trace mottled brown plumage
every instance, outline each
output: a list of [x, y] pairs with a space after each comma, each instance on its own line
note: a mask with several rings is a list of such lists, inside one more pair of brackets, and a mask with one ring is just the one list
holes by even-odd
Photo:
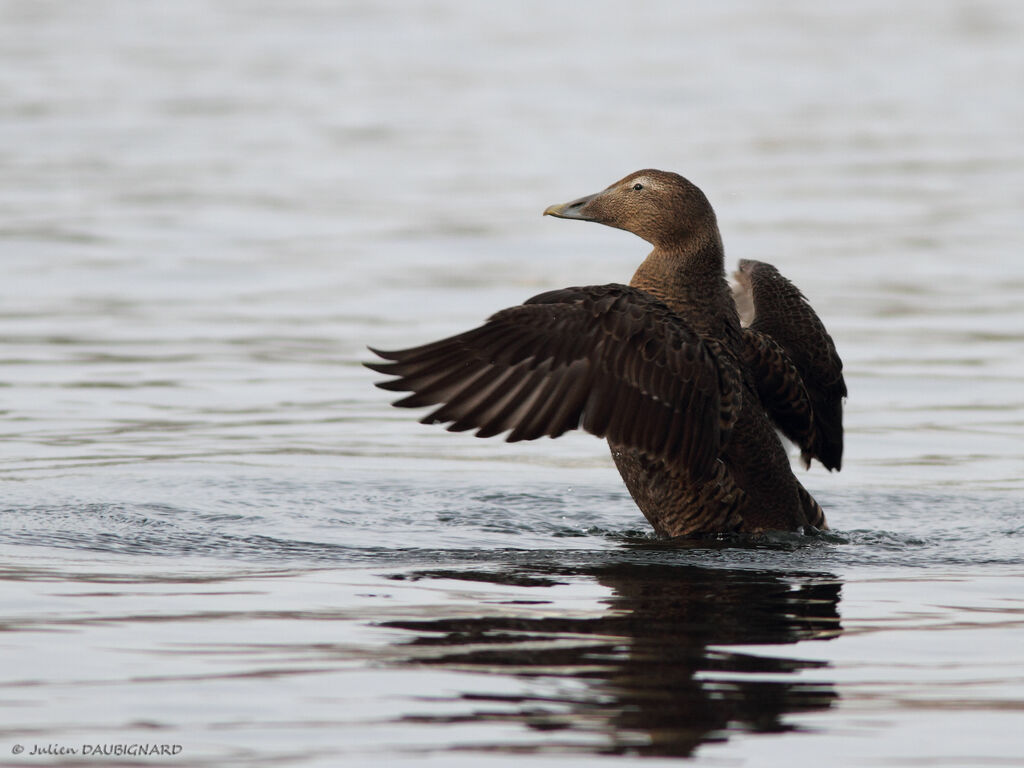
[[802, 447], [805, 462], [813, 457], [838, 470], [842, 451], [841, 401], [846, 392], [834, 344], [801, 293], [769, 264], [740, 262], [739, 295], [754, 317], [744, 329], [724, 274], [723, 250], [713, 210], [700, 189], [676, 174], [646, 169], [629, 175], [600, 193], [545, 210], [555, 217], [594, 221], [633, 232], [655, 246], [627, 286], [617, 284], [558, 289], [497, 313], [478, 329], [422, 346], [393, 352], [374, 351], [387, 362], [367, 364], [372, 369], [396, 377], [377, 386], [413, 393], [394, 404], [403, 407], [438, 406], [422, 420], [426, 423], [448, 423], [451, 431], [475, 430], [480, 438], [509, 432], [508, 441], [553, 437], [578, 427], [607, 439], [615, 462], [634, 500], [659, 534], [671, 535], [826, 526], [823, 511], [796, 479], [770, 420]]
[[831, 337], [803, 294], [772, 265], [750, 260], [741, 260], [735, 274], [737, 303], [750, 309], [746, 319], [744, 359], [755, 375], [759, 393], [769, 415], [783, 433], [801, 447], [804, 464], [808, 467], [814, 457], [830, 470], [840, 470], [843, 450], [842, 406], [847, 390], [842, 373], [842, 363]]

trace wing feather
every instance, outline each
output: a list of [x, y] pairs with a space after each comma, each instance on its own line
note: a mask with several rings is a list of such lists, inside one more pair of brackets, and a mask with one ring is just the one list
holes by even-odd
[[475, 430], [482, 437], [508, 432], [507, 441], [530, 440], [580, 428], [655, 459], [672, 460], [696, 475], [708, 472], [722, 449], [724, 432], [721, 419], [723, 378], [716, 357], [707, 344], [677, 315], [651, 295], [631, 287], [613, 284], [560, 289], [535, 296], [521, 305], [497, 312], [481, 327], [415, 348], [392, 351], [371, 350], [385, 361], [366, 364], [372, 369], [395, 378], [377, 384], [386, 390], [412, 393], [394, 404], [403, 407], [440, 406], [421, 420], [425, 423], [449, 423], [449, 431]]
[[758, 390], [766, 410], [779, 428], [800, 446], [805, 464], [815, 457], [829, 469], [840, 470], [843, 451], [842, 409], [847, 390], [842, 371], [842, 363], [832, 339], [822, 322], [803, 294], [771, 265], [762, 262], [742, 260], [735, 275], [738, 283], [737, 304], [753, 314], [744, 335], [745, 358], [758, 383]]

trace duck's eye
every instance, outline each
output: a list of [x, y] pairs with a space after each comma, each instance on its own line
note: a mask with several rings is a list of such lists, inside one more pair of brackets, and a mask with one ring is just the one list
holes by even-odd
[[637, 183], [633, 186], [633, 190], [638, 191], [642, 190], [643, 189], [643, 185], [641, 183]]

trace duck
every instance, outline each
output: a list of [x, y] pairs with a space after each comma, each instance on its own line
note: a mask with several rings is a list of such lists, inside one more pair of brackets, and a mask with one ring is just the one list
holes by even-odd
[[848, 392], [834, 341], [802, 292], [770, 263], [741, 259], [730, 283], [716, 214], [704, 193], [682, 175], [648, 168], [630, 174], [597, 193], [545, 208], [543, 214], [554, 218], [598, 223], [630, 232], [653, 246], [627, 284], [584, 285], [547, 291], [493, 314], [483, 325], [451, 337], [393, 352], [368, 347], [380, 360], [363, 364], [390, 379], [376, 383], [383, 390], [410, 393], [393, 404], [405, 408], [434, 408], [420, 421], [489, 438], [505, 433], [508, 442], [559, 436], [578, 428], [607, 441], [614, 462], [634, 502], [659, 536], [669, 537], [822, 530], [828, 527], [822, 508], [796, 477], [783, 438], [798, 446], [805, 467], [815, 460], [831, 471], [840, 471], [843, 451], [843, 405]]

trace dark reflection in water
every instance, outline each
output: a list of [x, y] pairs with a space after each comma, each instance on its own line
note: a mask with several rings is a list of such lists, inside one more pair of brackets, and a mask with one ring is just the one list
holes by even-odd
[[[573, 578], [588, 574], [613, 591], [606, 613], [594, 619], [525, 614], [389, 622], [386, 626], [410, 630], [418, 635], [403, 646], [408, 652], [405, 663], [426, 664], [533, 679], [537, 695], [462, 695], [473, 711], [449, 716], [428, 715], [406, 718], [422, 722], [516, 722], [547, 735], [534, 746], [492, 744], [493, 750], [584, 750], [590, 752], [688, 756], [703, 742], [725, 740], [730, 730], [771, 733], [792, 730], [785, 715], [829, 708], [837, 697], [832, 684], [797, 680], [799, 670], [828, 666], [822, 662], [725, 650], [719, 646], [786, 644], [813, 639], [831, 639], [841, 632], [838, 610], [841, 586], [834, 576], [815, 574], [786, 574], [683, 566], [620, 564], [562, 574]], [[547, 572], [530, 577], [471, 571], [431, 571], [412, 575], [416, 578], [457, 578], [530, 586], [551, 584], [560, 574]], [[550, 731], [565, 731], [566, 740], [552, 742]]]

